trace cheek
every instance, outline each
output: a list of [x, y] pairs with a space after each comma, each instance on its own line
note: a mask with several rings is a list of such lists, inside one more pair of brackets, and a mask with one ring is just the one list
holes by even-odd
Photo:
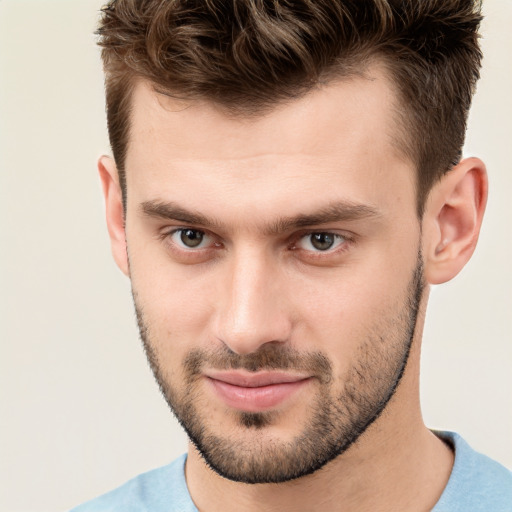
[[[302, 285], [294, 288], [292, 295], [295, 299], [296, 311], [296, 339], [298, 348], [306, 350], [315, 349], [325, 353], [331, 361], [336, 373], [344, 373], [352, 364], [357, 355], [359, 349], [364, 343], [391, 335], [406, 303], [409, 283], [413, 269], [409, 272], [385, 264], [385, 258], [381, 256], [362, 264], [344, 268], [321, 279], [303, 280]], [[404, 268], [411, 265], [409, 260]]]
[[130, 247], [130, 271], [133, 291], [138, 308], [142, 310], [144, 321], [149, 331], [149, 339], [162, 358], [184, 354], [194, 346], [208, 339], [207, 335], [213, 311], [212, 286], [204, 276], [192, 276], [193, 267], [185, 267], [172, 264], [169, 260], [147, 247], [135, 250]]

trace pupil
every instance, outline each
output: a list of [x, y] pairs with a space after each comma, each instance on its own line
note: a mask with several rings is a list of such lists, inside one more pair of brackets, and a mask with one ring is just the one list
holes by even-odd
[[181, 231], [180, 237], [182, 242], [188, 247], [196, 247], [202, 242], [203, 238], [203, 234], [199, 231], [194, 230], [190, 229], [186, 229]]
[[319, 250], [327, 250], [333, 246], [334, 242], [334, 238], [331, 234], [327, 233], [316, 233], [311, 236], [311, 242], [314, 247]]

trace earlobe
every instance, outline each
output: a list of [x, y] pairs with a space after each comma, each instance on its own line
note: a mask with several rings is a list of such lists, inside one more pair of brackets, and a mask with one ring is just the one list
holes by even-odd
[[469, 158], [462, 161], [450, 171], [433, 187], [427, 202], [423, 219], [423, 252], [425, 260], [425, 279], [431, 284], [440, 284], [450, 280], [460, 272], [474, 252], [480, 231], [487, 198], [487, 175], [484, 163], [477, 158]]
[[111, 243], [112, 254], [116, 263], [120, 269], [125, 275], [129, 276], [129, 269], [126, 242], [124, 212], [123, 207], [122, 192], [119, 184], [118, 173], [114, 160], [107, 156], [102, 156], [98, 162], [98, 168], [104, 196], [105, 204], [107, 225]]

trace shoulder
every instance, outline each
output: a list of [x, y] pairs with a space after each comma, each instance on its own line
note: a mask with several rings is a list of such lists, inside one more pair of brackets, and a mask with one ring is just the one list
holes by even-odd
[[449, 481], [440, 499], [432, 512], [490, 512], [512, 512], [512, 472], [497, 462], [484, 455], [473, 450], [458, 434], [451, 432], [435, 432], [438, 436], [453, 447], [455, 454], [455, 461]]
[[197, 510], [194, 506], [187, 489], [184, 472], [184, 466], [187, 455], [183, 455], [170, 464], [142, 474], [130, 480], [120, 487], [73, 509], [69, 512], [155, 512], [166, 511], [193, 512]]

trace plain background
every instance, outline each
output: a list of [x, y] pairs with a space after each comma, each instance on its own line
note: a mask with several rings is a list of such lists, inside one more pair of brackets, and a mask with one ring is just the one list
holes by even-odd
[[[186, 449], [186, 439], [159, 394], [140, 346], [127, 282], [111, 259], [95, 162], [100, 154], [108, 151], [103, 105], [102, 72], [93, 34], [100, 0], [1, 0], [0, 5], [0, 267], [1, 313], [0, 510], [8, 512], [38, 512], [64, 510], [114, 487], [138, 473], [166, 463]], [[457, 430], [475, 447], [512, 468], [512, 272], [512, 170], [510, 160], [512, 132], [512, 1], [486, 0], [483, 30], [484, 66], [470, 121], [466, 153], [482, 157], [488, 165], [491, 185], [490, 200], [480, 244], [472, 261], [455, 281], [435, 289], [432, 295], [424, 342], [422, 388], [425, 420], [430, 427]]]

